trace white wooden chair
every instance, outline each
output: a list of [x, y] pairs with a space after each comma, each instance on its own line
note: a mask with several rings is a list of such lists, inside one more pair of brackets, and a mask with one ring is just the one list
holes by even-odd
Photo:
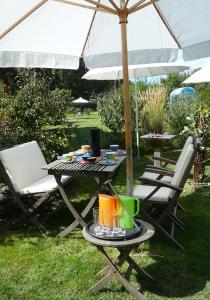
[[170, 241], [176, 245], [179, 249], [183, 249], [182, 245], [175, 240], [174, 236], [170, 233], [163, 227], [164, 223], [169, 219], [176, 223], [179, 227], [183, 227], [179, 220], [174, 214], [174, 209], [177, 205], [178, 200], [181, 193], [188, 177], [191, 169], [192, 168], [198, 145], [197, 143], [196, 148], [194, 144], [189, 144], [182, 158], [181, 162], [178, 167], [172, 175], [171, 173], [171, 183], [160, 180], [154, 179], [147, 177], [140, 177], [140, 179], [143, 183], [136, 186], [133, 191], [133, 196], [140, 198], [142, 206], [142, 212], [143, 218], [153, 225], [160, 233]]
[[[25, 143], [11, 148], [0, 151], [0, 171], [4, 181], [12, 195], [12, 198], [22, 211], [25, 217], [27, 216], [33, 224], [34, 224], [41, 230], [45, 230], [44, 226], [37, 218], [34, 213], [49, 196], [52, 193], [56, 191], [58, 187], [53, 175], [48, 175], [47, 171], [42, 169], [47, 163], [39, 146], [35, 140], [31, 142]], [[65, 184], [71, 180], [72, 178], [68, 176], [62, 176], [62, 183]], [[35, 202], [30, 206], [31, 201], [23, 201], [24, 198], [34, 198]]]

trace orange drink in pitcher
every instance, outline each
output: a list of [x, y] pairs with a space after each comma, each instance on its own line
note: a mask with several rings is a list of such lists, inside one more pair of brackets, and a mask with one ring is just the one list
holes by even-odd
[[115, 196], [108, 195], [104, 194], [99, 194], [99, 224], [103, 226], [112, 228], [117, 226], [118, 214], [118, 209], [117, 200]]

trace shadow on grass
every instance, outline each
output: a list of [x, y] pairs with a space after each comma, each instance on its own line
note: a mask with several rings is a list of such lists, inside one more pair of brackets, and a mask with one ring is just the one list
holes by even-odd
[[[10, 236], [17, 234], [21, 236], [43, 236], [43, 233], [37, 230], [27, 219], [23, 221], [19, 221], [22, 214], [18, 207], [13, 204], [12, 200], [6, 199], [3, 201], [1, 201], [0, 218], [0, 243], [2, 244], [6, 243], [8, 245]], [[46, 219], [47, 235], [50, 236], [55, 236], [74, 221], [74, 218], [69, 210], [66, 206], [60, 195], [56, 195], [52, 194], [47, 203], [44, 203], [39, 211], [40, 220]], [[89, 177], [74, 178], [76, 179], [71, 182], [67, 189], [67, 193], [72, 202], [72, 204], [78, 212], [82, 212], [85, 207], [96, 189], [97, 186], [93, 178]]]
[[157, 232], [151, 241], [149, 251], [158, 254], [154, 263], [146, 267], [145, 270], [157, 279], [153, 282], [145, 279], [138, 278], [143, 290], [159, 295], [161, 297], [166, 297], [170, 298], [177, 297], [190, 297], [197, 293], [205, 288], [206, 284], [210, 279], [210, 202], [208, 197], [203, 197], [200, 190], [198, 190], [189, 195], [182, 197], [181, 201], [187, 211], [186, 214], [180, 212], [181, 218], [187, 226], [187, 231], [177, 230], [175, 232], [176, 238], [180, 241], [185, 248], [185, 251], [176, 250], [161, 236]]

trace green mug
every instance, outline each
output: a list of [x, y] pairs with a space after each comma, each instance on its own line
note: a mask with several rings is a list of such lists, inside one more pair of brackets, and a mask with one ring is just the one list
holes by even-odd
[[[133, 228], [135, 227], [134, 222], [134, 216], [135, 216], [139, 213], [140, 209], [140, 203], [139, 199], [131, 196], [123, 195], [119, 195], [121, 201], [123, 202], [124, 206], [120, 203], [119, 216], [119, 223], [120, 227], [125, 228]], [[128, 212], [126, 211], [125, 207], [127, 208]], [[129, 211], [130, 215], [128, 213]], [[130, 216], [131, 214], [131, 218]]]

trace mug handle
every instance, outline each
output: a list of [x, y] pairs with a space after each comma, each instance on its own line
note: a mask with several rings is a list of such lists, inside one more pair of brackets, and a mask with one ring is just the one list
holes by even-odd
[[135, 210], [136, 210], [134, 214], [135, 217], [139, 212], [140, 210], [140, 200], [138, 198], [134, 198], [135, 204], [136, 202], [135, 206]]

